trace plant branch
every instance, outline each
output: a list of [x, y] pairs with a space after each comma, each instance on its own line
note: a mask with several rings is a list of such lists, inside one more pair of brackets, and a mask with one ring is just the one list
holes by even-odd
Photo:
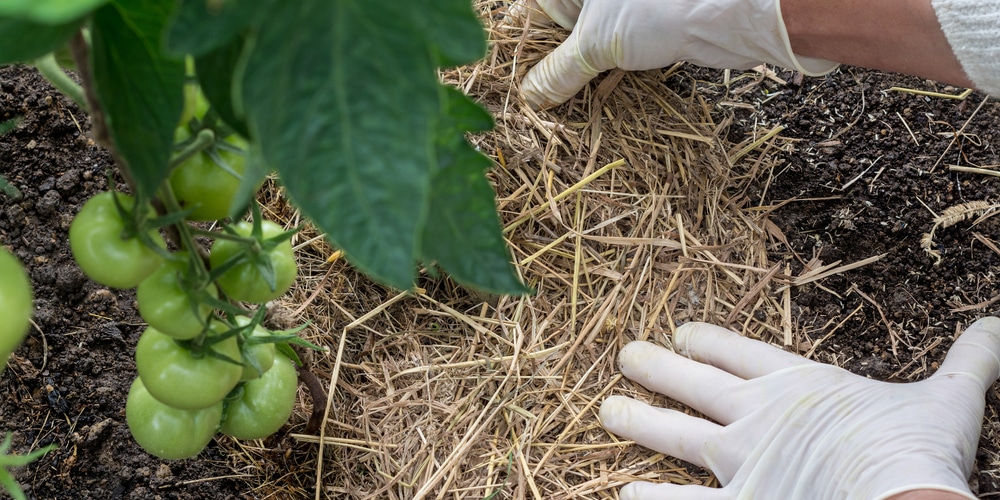
[[72, 100], [86, 112], [89, 108], [83, 88], [69, 77], [62, 69], [57, 62], [53, 53], [49, 53], [35, 61], [34, 65], [45, 79], [61, 92]]
[[311, 414], [304, 431], [305, 434], [316, 434], [322, 425], [328, 396], [317, 376], [304, 366], [302, 367], [296, 367], [298, 372], [299, 378], [308, 389], [312, 397], [313, 405]]

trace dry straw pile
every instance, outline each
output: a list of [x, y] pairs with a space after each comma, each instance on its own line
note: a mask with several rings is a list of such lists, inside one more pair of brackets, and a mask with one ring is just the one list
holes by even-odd
[[[496, 130], [470, 139], [498, 164], [490, 174], [513, 257], [522, 276], [538, 293], [527, 297], [482, 297], [442, 279], [425, 278], [420, 293], [397, 293], [374, 284], [352, 270], [315, 233], [303, 232], [297, 242], [303, 277], [273, 319], [280, 327], [311, 320], [306, 336], [331, 352], [311, 355], [308, 366], [331, 391], [324, 428], [312, 434], [302, 432], [312, 400], [305, 389], [292, 432], [265, 445], [233, 442], [232, 467], [261, 488], [254, 495], [272, 498], [532, 498], [614, 498], [618, 486], [635, 479], [711, 484], [714, 479], [671, 459], [619, 439], [603, 430], [596, 415], [601, 401], [613, 393], [678, 407], [620, 377], [614, 360], [626, 342], [643, 338], [667, 345], [674, 327], [691, 319], [725, 324], [756, 338], [801, 349], [788, 308], [793, 287], [839, 269], [818, 268], [803, 276], [787, 277], [786, 263], [769, 261], [767, 244], [784, 236], [767, 218], [768, 210], [746, 196], [747, 186], [766, 184], [776, 146], [768, 129], [734, 143], [724, 140], [730, 124], [713, 104], [728, 88], [719, 84], [719, 95], [679, 94], [664, 82], [672, 75], [686, 75], [682, 66], [646, 73], [611, 72], [566, 105], [549, 112], [533, 112], [520, 98], [518, 84], [524, 72], [566, 35], [563, 31], [500, 25], [506, 2], [479, 1], [492, 46], [482, 63], [446, 72], [442, 77], [482, 102], [497, 118]], [[274, 190], [265, 201], [273, 217], [297, 225], [297, 217]], [[764, 76], [750, 71], [737, 86]]]

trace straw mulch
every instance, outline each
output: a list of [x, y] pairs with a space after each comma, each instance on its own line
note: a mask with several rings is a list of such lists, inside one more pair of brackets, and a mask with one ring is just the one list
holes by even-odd
[[[313, 401], [304, 387], [289, 436], [263, 443], [228, 443], [232, 470], [243, 473], [259, 498], [546, 498], [614, 498], [622, 483], [639, 479], [715, 485], [711, 475], [610, 435], [596, 418], [600, 402], [613, 393], [681, 408], [620, 377], [615, 360], [622, 345], [643, 338], [669, 346], [674, 327], [691, 319], [727, 325], [755, 338], [806, 352], [788, 308], [793, 287], [838, 269], [819, 269], [802, 276], [788, 277], [785, 263], [768, 260], [768, 245], [783, 238], [763, 207], [754, 206], [744, 194], [749, 185], [764, 186], [778, 148], [786, 146], [765, 129], [735, 142], [725, 141], [731, 122], [711, 104], [720, 96], [691, 91], [681, 96], [663, 81], [686, 70], [683, 66], [645, 73], [610, 72], [566, 105], [546, 113], [529, 110], [518, 93], [519, 77], [566, 34], [559, 30], [502, 26], [502, 2], [479, 1], [492, 43], [486, 59], [475, 65], [448, 71], [442, 77], [477, 99], [496, 116], [496, 130], [469, 139], [498, 164], [490, 174], [513, 258], [525, 282], [538, 291], [527, 297], [483, 297], [443, 279], [424, 278], [417, 293], [400, 293], [376, 285], [351, 269], [315, 232], [304, 231], [296, 241], [302, 276], [293, 293], [277, 306], [272, 322], [281, 327], [311, 321], [303, 335], [331, 351], [309, 355], [309, 368], [331, 391], [325, 428], [311, 435], [301, 432]], [[273, 188], [263, 200], [274, 218], [292, 225], [301, 222]], [[750, 71], [731, 85], [750, 86], [765, 75]]]

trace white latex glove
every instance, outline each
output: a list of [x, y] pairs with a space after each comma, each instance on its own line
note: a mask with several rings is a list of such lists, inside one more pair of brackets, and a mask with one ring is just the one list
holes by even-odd
[[600, 72], [616, 68], [627, 70], [647, 70], [665, 67], [679, 61], [687, 61], [698, 65], [716, 68], [747, 69], [766, 63], [795, 69], [809, 76], [821, 75], [836, 69], [837, 63], [793, 55], [780, 10], [779, 0], [518, 0], [511, 8], [511, 17], [517, 20], [529, 15], [536, 22], [549, 18], [572, 32], [566, 40], [528, 73], [522, 84], [522, 93], [532, 107], [550, 107], [568, 100]]
[[989, 317], [975, 322], [955, 343], [937, 373], [923, 381], [901, 384], [881, 382], [854, 375], [838, 367], [816, 363], [716, 326], [700, 323], [685, 324], [675, 332], [675, 353], [647, 342], [631, 342], [620, 352], [619, 363], [623, 374], [646, 387], [695, 408], [720, 424], [619, 396], [609, 397], [600, 407], [600, 417], [607, 430], [657, 451], [703, 466], [718, 476], [723, 488], [633, 482], [621, 489], [621, 499], [883, 499], [902, 492], [924, 489], [948, 491], [974, 500], [967, 485], [979, 439], [985, 403], [984, 394], [1000, 373], [1000, 319]]

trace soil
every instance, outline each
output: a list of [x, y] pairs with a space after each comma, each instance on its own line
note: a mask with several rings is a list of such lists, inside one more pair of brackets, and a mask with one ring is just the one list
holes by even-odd
[[[921, 247], [922, 236], [932, 228], [933, 216], [956, 204], [975, 201], [997, 202], [1000, 178], [952, 171], [948, 165], [987, 167], [1000, 164], [991, 142], [1000, 126], [1000, 106], [975, 93], [960, 101], [888, 90], [895, 86], [954, 93], [959, 91], [916, 79], [844, 67], [829, 77], [797, 81], [791, 73], [778, 73], [785, 83], [767, 79], [747, 85], [735, 84], [718, 101], [719, 114], [736, 119], [728, 138], [736, 144], [750, 133], [782, 124], [783, 162], [770, 169], [747, 195], [753, 204], [771, 208], [770, 218], [781, 231], [774, 234], [772, 262], [787, 261], [796, 276], [815, 258], [825, 264], [854, 262], [884, 254], [878, 262], [796, 289], [792, 314], [807, 346], [816, 348], [815, 358], [880, 380], [915, 380], [931, 375], [960, 329], [995, 309], [991, 300], [1000, 295], [995, 269], [1000, 260], [1000, 218], [972, 219], [936, 231], [932, 248], [941, 254], [940, 264]], [[66, 236], [70, 220], [84, 200], [106, 188], [111, 159], [88, 139], [86, 115], [28, 69], [0, 68], [0, 121], [21, 115], [23, 124], [0, 140], [0, 171], [24, 193], [18, 201], [0, 195], [0, 243], [13, 251], [27, 267], [36, 295], [35, 329], [16, 352], [0, 382], [0, 428], [12, 431], [16, 454], [53, 443], [59, 447], [34, 464], [16, 470], [29, 498], [252, 498], [250, 491], [213, 442], [199, 460], [164, 462], [147, 455], [132, 440], [124, 421], [125, 394], [136, 373], [130, 351], [141, 334], [132, 291], [110, 291], [86, 279], [72, 262]], [[976, 477], [980, 494], [1000, 492], [997, 408], [1000, 398], [995, 388], [990, 390]], [[701, 81], [677, 77], [677, 89], [697, 87], [703, 95], [719, 94], [720, 72], [703, 71]]]
[[[776, 237], [771, 252], [771, 262], [788, 261], [793, 277], [801, 274], [805, 264], [815, 258], [824, 264], [856, 262], [874, 256], [885, 256], [872, 264], [822, 280], [822, 286], [800, 286], [792, 296], [795, 329], [808, 337], [804, 350], [822, 341], [814, 358], [878, 380], [914, 381], [932, 375], [958, 333], [974, 320], [995, 313], [1000, 292], [997, 269], [1000, 262], [1000, 218], [992, 217], [976, 223], [982, 211], [953, 226], [936, 230], [931, 248], [940, 253], [940, 262], [922, 248], [922, 237], [932, 229], [935, 215], [959, 204], [981, 201], [999, 203], [1000, 178], [950, 170], [949, 166], [982, 167], [996, 173], [1000, 160], [992, 143], [1000, 130], [1000, 105], [976, 92], [961, 100], [889, 90], [898, 87], [956, 95], [963, 91], [915, 78], [845, 67], [825, 78], [796, 81], [795, 74], [779, 73], [785, 84], [766, 79], [751, 85], [734, 84], [718, 106], [731, 108], [737, 125], [729, 129], [733, 143], [743, 140], [742, 133], [785, 125], [782, 163], [771, 168], [748, 195], [751, 206], [771, 207], [770, 220], [779, 227], [788, 244]], [[987, 394], [987, 406], [975, 477], [981, 495], [1000, 491], [1000, 452], [997, 441], [999, 394], [995, 385]], [[721, 75], [706, 73], [706, 79], [719, 83]], [[984, 213], [994, 215], [1000, 204]]]

